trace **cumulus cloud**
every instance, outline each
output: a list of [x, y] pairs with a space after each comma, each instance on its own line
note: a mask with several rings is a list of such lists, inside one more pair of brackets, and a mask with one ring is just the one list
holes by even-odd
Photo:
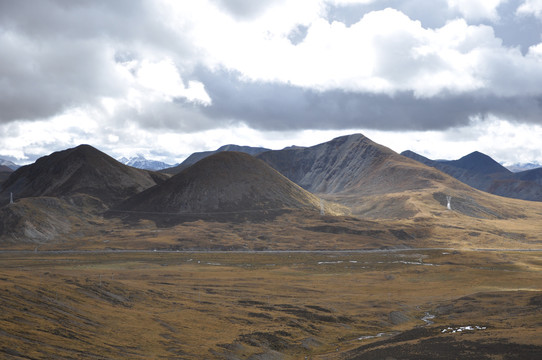
[[[207, 37], [220, 42], [223, 46], [214, 46], [210, 43], [203, 46], [209, 55], [205, 63], [210, 68], [224, 67], [239, 72], [252, 81], [282, 82], [310, 89], [329, 90], [341, 89], [351, 91], [392, 94], [396, 92], [411, 91], [419, 97], [440, 96], [447, 93], [465, 93], [478, 90], [504, 96], [522, 94], [526, 89], [537, 92], [537, 84], [542, 80], [542, 67], [540, 62], [522, 54], [517, 47], [505, 47], [489, 25], [470, 25], [463, 19], [452, 20], [437, 29], [424, 28], [421, 23], [394, 9], [387, 9], [366, 14], [357, 22], [349, 26], [339, 22], [329, 22], [320, 17], [311, 23], [303, 40], [295, 44], [285, 36], [261, 36], [256, 33], [245, 33], [234, 26], [229, 34], [221, 30], [222, 35], [213, 33]], [[502, 73], [511, 75], [505, 82], [502, 78]]]
[[494, 21], [498, 20], [499, 16], [497, 10], [498, 6], [502, 3], [508, 0], [447, 0], [449, 5], [451, 9], [456, 9], [466, 18], [470, 20], [474, 20], [487, 19]]
[[540, 0], [525, 0], [523, 4], [520, 5], [517, 9], [517, 14], [522, 15], [531, 15], [536, 17], [542, 20], [542, 1]]

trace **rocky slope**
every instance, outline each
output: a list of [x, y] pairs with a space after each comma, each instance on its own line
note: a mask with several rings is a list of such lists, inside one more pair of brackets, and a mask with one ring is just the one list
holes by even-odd
[[537, 168], [533, 169], [520, 172], [514, 174], [514, 177], [519, 180], [528, 181], [534, 182], [542, 186], [542, 168]]
[[374, 142], [360, 134], [355, 134], [336, 138], [328, 142], [311, 147], [298, 149], [287, 149], [262, 153], [258, 157], [266, 162], [291, 180], [313, 193], [321, 193], [330, 194], [354, 192], [358, 194], [384, 194], [424, 188], [431, 186], [432, 181], [444, 181], [448, 180], [445, 175], [399, 155], [387, 148]]
[[102, 201], [87, 195], [75, 195], [62, 199], [54, 197], [34, 197], [19, 199], [13, 203], [0, 208], [0, 244], [43, 244], [58, 241], [66, 237], [71, 238], [93, 235], [98, 231], [96, 226], [100, 221], [100, 214], [106, 209]]
[[11, 168], [3, 165], [0, 165], [0, 185], [7, 180], [7, 179], [11, 174], [14, 171]]

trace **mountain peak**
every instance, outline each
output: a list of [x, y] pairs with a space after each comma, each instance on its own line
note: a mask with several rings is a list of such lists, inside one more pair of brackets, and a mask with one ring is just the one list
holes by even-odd
[[380, 179], [373, 175], [389, 165], [388, 170], [397, 164], [413, 161], [400, 156], [390, 149], [378, 144], [361, 134], [354, 134], [338, 137], [328, 142], [302, 149], [269, 151], [258, 156], [293, 181], [311, 192], [333, 194], [351, 191], [356, 192], [372, 193], [386, 191], [393, 187], [397, 190], [401, 187], [418, 187], [414, 182], [401, 181], [401, 184], [390, 184], [389, 188], [385, 188], [381, 185], [391, 179]]
[[152, 174], [143, 170], [135, 169], [122, 164], [106, 154], [89, 145], [84, 144], [65, 150], [56, 152], [38, 159], [35, 163], [20, 168], [12, 174], [2, 186], [1, 197], [6, 199], [11, 191], [17, 198], [43, 196], [66, 196], [81, 193], [97, 197], [107, 204], [112, 204], [154, 185], [158, 179], [165, 175]]
[[118, 160], [124, 164], [136, 168], [146, 170], [156, 171], [172, 167], [173, 165], [165, 163], [160, 161], [154, 160], [147, 160], [143, 154], [137, 154], [137, 155], [128, 159], [124, 157]]
[[489, 156], [485, 154], [478, 151], [475, 151], [457, 160], [446, 162], [448, 164], [464, 169], [486, 174], [495, 174], [499, 173], [506, 174], [510, 174], [511, 172], [493, 159]]
[[290, 208], [302, 208], [319, 209], [320, 201], [317, 197], [304, 190], [261, 161], [246, 153], [225, 151], [208, 156], [169, 179], [161, 185], [148, 190], [129, 199], [119, 206], [120, 210], [175, 213], [191, 215], [196, 214], [212, 215], [217, 214]]
[[0, 157], [0, 165], [8, 167], [12, 170], [15, 170], [19, 168], [20, 166], [8, 160], [2, 159]]
[[347, 135], [343, 135], [335, 138], [330, 141], [332, 143], [340, 143], [353, 142], [357, 142], [372, 141], [361, 133], [355, 133], [353, 134]]

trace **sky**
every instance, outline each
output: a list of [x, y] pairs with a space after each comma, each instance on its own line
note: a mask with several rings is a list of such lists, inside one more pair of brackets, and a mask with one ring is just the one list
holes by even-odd
[[280, 149], [290, 145], [311, 146], [342, 135], [360, 133], [398, 152], [411, 150], [433, 159], [455, 159], [478, 150], [505, 164], [536, 162], [542, 164], [542, 0], [209, 0], [187, 1], [165, 0], [0, 0], [0, 157], [21, 164], [32, 162], [42, 155], [87, 143], [117, 158], [139, 155], [174, 164], [196, 151], [213, 150], [226, 143]]

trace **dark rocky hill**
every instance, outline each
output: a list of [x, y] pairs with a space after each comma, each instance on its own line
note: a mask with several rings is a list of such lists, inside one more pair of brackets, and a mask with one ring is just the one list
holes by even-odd
[[437, 161], [447, 165], [466, 170], [471, 171], [482, 174], [491, 175], [497, 175], [500, 177], [511, 176], [512, 172], [507, 169], [503, 166], [487, 155], [477, 151], [475, 151], [457, 160], [447, 161]]
[[100, 151], [88, 145], [81, 145], [77, 147], [57, 152], [39, 159], [33, 164], [21, 167], [12, 174], [1, 186], [0, 199], [5, 204], [8, 200], [11, 191], [15, 198], [49, 196], [58, 197], [76, 194], [86, 194], [96, 197], [106, 204], [111, 205], [166, 180], [167, 175], [136, 169], [122, 164]]
[[[219, 152], [200, 161], [174, 176], [159, 186], [154, 187], [134, 196], [120, 204], [113, 210], [120, 212], [149, 213], [169, 215], [181, 214], [192, 215], [233, 214], [285, 209], [306, 209], [320, 211], [320, 199], [287, 179], [262, 161], [244, 153], [236, 152]], [[326, 209], [331, 212], [331, 204], [326, 204]]]
[[542, 168], [536, 168], [534, 169], [528, 170], [520, 172], [514, 174], [514, 178], [519, 179], [517, 180], [529, 181], [534, 182], [542, 186]]
[[192, 154], [180, 164], [176, 166], [166, 169], [160, 171], [168, 174], [177, 174], [188, 167], [209, 156], [220, 152], [229, 151], [241, 152], [255, 156], [261, 153], [269, 150], [270, 149], [259, 147], [242, 146], [230, 144], [222, 146], [215, 151], [211, 151], [197, 152]]
[[4, 165], [0, 165], [0, 185], [6, 181], [13, 171], [14, 170], [9, 167]]
[[459, 159], [450, 161], [436, 160], [431, 160], [411, 151], [406, 151], [401, 154], [410, 158], [437, 169], [455, 178], [464, 183], [477, 189], [497, 195], [507, 197], [525, 200], [538, 201], [542, 201], [542, 169], [537, 169], [517, 173], [513, 173], [498, 163], [490, 157], [480, 152], [474, 152]]

